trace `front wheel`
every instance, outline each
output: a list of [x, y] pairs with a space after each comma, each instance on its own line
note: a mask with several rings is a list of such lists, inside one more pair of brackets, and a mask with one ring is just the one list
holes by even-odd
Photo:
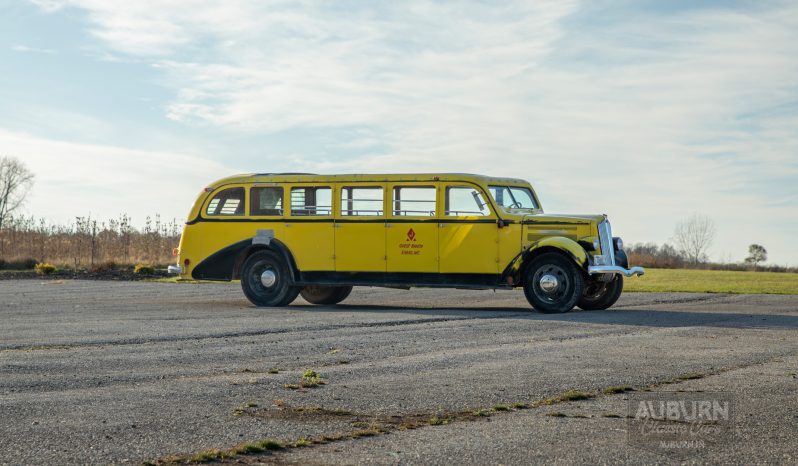
[[258, 251], [247, 258], [242, 268], [241, 281], [242, 288], [247, 298], [256, 306], [273, 307], [289, 305], [298, 295], [301, 287], [293, 286], [289, 270], [283, 259], [271, 251]]
[[307, 286], [302, 289], [300, 293], [303, 298], [310, 303], [320, 305], [331, 305], [339, 303], [349, 296], [352, 290], [352, 286]]
[[582, 272], [572, 260], [562, 254], [554, 252], [548, 252], [540, 255], [532, 261], [526, 271], [524, 283], [524, 293], [530, 304], [537, 310], [544, 313], [564, 313], [572, 310], [583, 293], [584, 285], [584, 278]]
[[578, 307], [584, 310], [604, 310], [609, 308], [617, 302], [623, 290], [623, 277], [620, 275], [616, 275], [609, 282], [605, 282], [594, 279], [588, 280], [582, 296], [577, 303]]

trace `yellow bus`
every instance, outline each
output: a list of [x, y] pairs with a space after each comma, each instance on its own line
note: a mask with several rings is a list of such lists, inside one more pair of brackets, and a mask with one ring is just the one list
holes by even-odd
[[178, 263], [169, 267], [169, 272], [193, 280], [240, 280], [245, 296], [256, 306], [285, 306], [301, 296], [310, 303], [329, 305], [344, 301], [354, 286], [411, 287], [446, 287], [468, 289], [510, 289], [521, 286], [532, 308], [545, 313], [567, 312], [575, 306], [585, 309], [607, 309], [615, 303], [623, 290], [623, 278], [645, 273], [641, 267], [630, 268], [620, 238], [614, 238], [605, 215], [567, 216], [545, 214], [533, 187], [525, 180], [465, 174], [408, 174], [328, 175], [283, 173], [239, 175], [218, 180], [203, 190], [191, 210], [176, 252]]

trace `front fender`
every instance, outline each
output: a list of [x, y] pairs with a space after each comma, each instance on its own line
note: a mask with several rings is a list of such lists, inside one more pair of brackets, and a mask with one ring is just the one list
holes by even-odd
[[588, 262], [588, 255], [584, 248], [575, 241], [570, 238], [559, 236], [545, 238], [537, 242], [533, 243], [527, 251], [529, 256], [535, 255], [535, 251], [539, 251], [543, 248], [556, 248], [566, 253], [576, 262], [579, 267], [583, 268], [587, 266]]
[[552, 236], [533, 243], [527, 249], [523, 251], [517, 256], [513, 260], [505, 269], [502, 276], [502, 280], [512, 285], [516, 284], [520, 282], [520, 272], [523, 268], [528, 263], [541, 253], [549, 251], [560, 251], [573, 260], [580, 268], [585, 269], [588, 264], [588, 255], [584, 248], [572, 239], [560, 236]]

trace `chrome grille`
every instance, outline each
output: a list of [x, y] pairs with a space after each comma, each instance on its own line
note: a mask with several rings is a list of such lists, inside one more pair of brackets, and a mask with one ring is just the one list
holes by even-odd
[[610, 223], [606, 218], [598, 224], [598, 230], [601, 252], [603, 254], [594, 256], [594, 265], [606, 265], [611, 266], [616, 265], [615, 262], [614, 248], [612, 242], [612, 232]]

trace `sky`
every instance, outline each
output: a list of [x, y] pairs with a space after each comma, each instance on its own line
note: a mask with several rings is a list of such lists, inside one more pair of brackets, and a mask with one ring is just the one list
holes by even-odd
[[322, 173], [465, 172], [525, 178], [533, 184], [547, 213], [608, 213], [614, 229], [627, 242], [671, 242], [675, 225], [695, 213], [710, 216], [718, 228], [710, 254], [713, 260], [741, 261], [751, 243], [765, 245], [771, 263], [798, 266], [798, 2], [760, 1], [457, 1], [384, 1], [140, 0], [128, 3], [103, 0], [0, 0], [0, 154], [21, 159], [37, 176], [25, 213], [63, 223], [88, 214], [103, 219], [127, 213], [141, 226], [146, 215], [183, 219], [200, 190], [213, 180], [236, 173], [298, 171]]

